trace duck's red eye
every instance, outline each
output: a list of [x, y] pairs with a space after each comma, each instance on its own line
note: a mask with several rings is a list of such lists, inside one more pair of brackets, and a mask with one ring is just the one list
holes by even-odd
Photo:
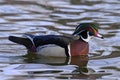
[[93, 32], [89, 32], [89, 35], [92, 36], [95, 34]]

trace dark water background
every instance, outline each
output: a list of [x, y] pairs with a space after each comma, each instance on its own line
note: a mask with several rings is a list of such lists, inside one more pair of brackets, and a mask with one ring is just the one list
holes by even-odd
[[[120, 80], [120, 0], [0, 0], [0, 76], [1, 80], [62, 80], [60, 79], [67, 80]], [[11, 42], [7, 39], [9, 35], [15, 35], [20, 36], [25, 33], [36, 34], [34, 35], [47, 34], [59, 34], [64, 35], [71, 34], [74, 30], [77, 24], [81, 23], [83, 22], [95, 22], [100, 24], [100, 33], [104, 34], [105, 39], [103, 40], [95, 38], [93, 39], [89, 42], [90, 46], [90, 52], [89, 59], [87, 56], [83, 56], [69, 59], [65, 58], [40, 57], [30, 54], [32, 55], [22, 56], [28, 53], [25, 48], [26, 47]]]

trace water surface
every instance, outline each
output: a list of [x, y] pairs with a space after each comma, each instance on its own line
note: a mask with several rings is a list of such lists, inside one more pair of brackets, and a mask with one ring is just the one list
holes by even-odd
[[[49, 80], [67, 80], [65, 79], [74, 80], [76, 79], [81, 80], [85, 79], [92, 80], [119, 80], [120, 78], [120, 22], [120, 1], [118, 0], [0, 0], [0, 75], [1, 73], [0, 78], [3, 80], [44, 80], [42, 79]], [[15, 35], [20, 36], [25, 33], [28, 33], [38, 35], [52, 34], [63, 35], [67, 35], [72, 34], [72, 33], [77, 25], [83, 22], [92, 22], [99, 23], [100, 32], [104, 35], [105, 39], [103, 40], [95, 38], [94, 38], [89, 42], [90, 46], [90, 51], [89, 56], [85, 56], [69, 58], [63, 58], [43, 57], [39, 57], [33, 54], [27, 55], [26, 54], [28, 53], [25, 47], [11, 42], [7, 39], [9, 35]]]

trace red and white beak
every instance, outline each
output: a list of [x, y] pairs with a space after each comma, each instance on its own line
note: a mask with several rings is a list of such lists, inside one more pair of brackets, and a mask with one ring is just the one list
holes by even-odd
[[104, 39], [104, 37], [100, 34], [97, 32], [96, 31], [95, 37], [98, 37]]

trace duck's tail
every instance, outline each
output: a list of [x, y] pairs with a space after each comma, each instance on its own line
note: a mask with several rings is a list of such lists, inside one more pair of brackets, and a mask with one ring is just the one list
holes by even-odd
[[23, 45], [28, 49], [31, 49], [33, 45], [33, 44], [29, 38], [18, 37], [14, 36], [9, 36], [8, 39], [13, 42]]

